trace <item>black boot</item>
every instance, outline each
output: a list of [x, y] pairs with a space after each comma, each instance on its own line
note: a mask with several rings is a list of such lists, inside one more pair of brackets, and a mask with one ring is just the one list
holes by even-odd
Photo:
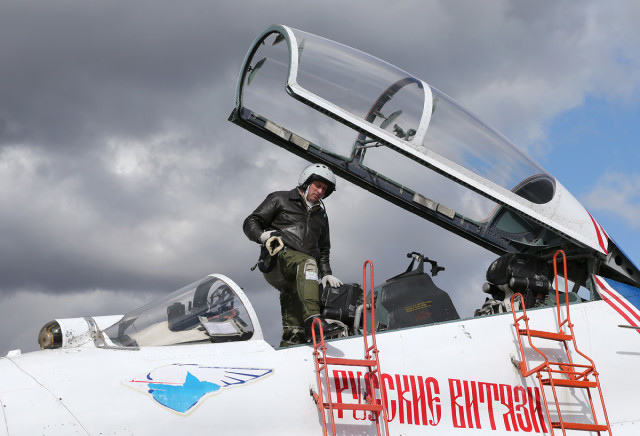
[[310, 342], [312, 339], [312, 326], [314, 327], [316, 336], [316, 341], [320, 341], [320, 332], [317, 323], [313, 324], [313, 323], [316, 318], [320, 319], [322, 326], [323, 333], [325, 338], [331, 338], [338, 335], [343, 329], [339, 325], [327, 323], [320, 315], [313, 315], [305, 320], [304, 324], [306, 337]]

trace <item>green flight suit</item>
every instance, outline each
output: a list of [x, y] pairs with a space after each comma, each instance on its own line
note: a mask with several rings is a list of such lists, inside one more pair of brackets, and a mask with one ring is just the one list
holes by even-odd
[[268, 273], [264, 274], [266, 281], [280, 291], [280, 300], [283, 329], [282, 340], [280, 346], [283, 347], [306, 342], [304, 327], [304, 320], [311, 316], [320, 314], [320, 300], [318, 278], [318, 267], [316, 261], [313, 257], [286, 247], [277, 254], [277, 265]]

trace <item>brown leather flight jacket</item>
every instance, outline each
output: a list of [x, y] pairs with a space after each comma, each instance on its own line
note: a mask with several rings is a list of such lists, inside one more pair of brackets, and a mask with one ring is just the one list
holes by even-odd
[[282, 233], [281, 237], [286, 247], [313, 256], [316, 260], [321, 277], [332, 274], [329, 261], [330, 245], [329, 223], [327, 215], [323, 207], [319, 203], [309, 210], [303, 197], [298, 188], [289, 191], [280, 191], [269, 194], [263, 202], [244, 220], [243, 231], [250, 240], [260, 243], [259, 237], [264, 231], [275, 230], [280, 230]]

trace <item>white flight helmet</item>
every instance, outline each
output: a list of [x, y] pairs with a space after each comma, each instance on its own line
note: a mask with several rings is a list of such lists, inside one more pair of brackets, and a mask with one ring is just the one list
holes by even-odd
[[320, 180], [328, 185], [324, 198], [326, 198], [336, 189], [336, 179], [333, 173], [326, 165], [320, 164], [312, 164], [305, 168], [300, 175], [298, 183], [298, 187], [305, 189], [314, 181]]

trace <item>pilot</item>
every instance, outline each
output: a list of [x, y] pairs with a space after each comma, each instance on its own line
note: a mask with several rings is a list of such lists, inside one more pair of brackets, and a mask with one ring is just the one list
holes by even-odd
[[329, 223], [326, 211], [322, 200], [330, 195], [336, 188], [336, 178], [327, 166], [320, 164], [312, 164], [304, 169], [299, 177], [298, 186], [289, 191], [272, 192], [243, 222], [243, 231], [249, 239], [262, 245], [260, 259], [258, 264], [267, 282], [280, 291], [280, 300], [283, 330], [280, 347], [284, 347], [305, 342], [311, 339], [311, 329], [314, 319], [320, 318], [325, 337], [333, 337], [343, 330], [334, 323], [328, 323], [320, 316], [321, 310], [319, 287], [319, 277], [323, 286], [339, 287], [343, 283], [332, 275], [329, 261], [330, 247]]

